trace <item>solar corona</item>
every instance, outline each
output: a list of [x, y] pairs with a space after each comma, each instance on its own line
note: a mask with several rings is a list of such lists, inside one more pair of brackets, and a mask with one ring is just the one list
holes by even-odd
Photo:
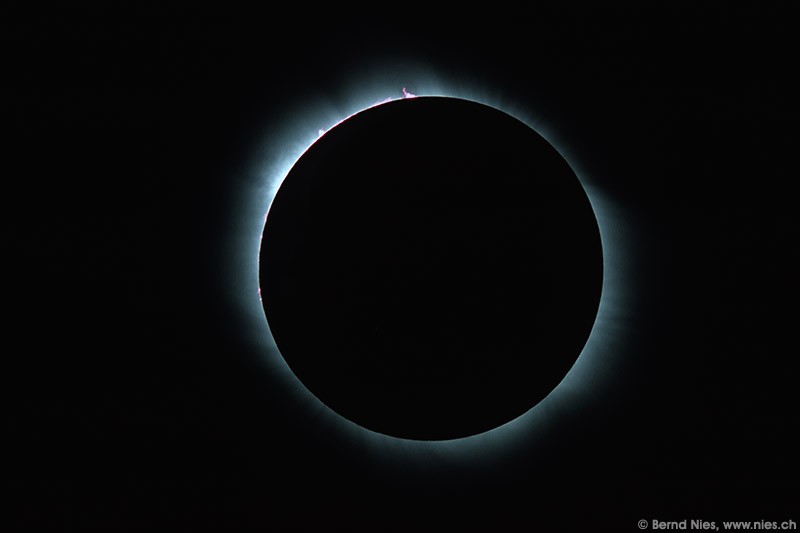
[[[315, 425], [334, 441], [398, 464], [427, 460], [468, 461], [475, 465], [528, 447], [542, 437], [551, 418], [602, 395], [615, 379], [613, 375], [625, 353], [629, 333], [623, 325], [634, 310], [632, 288], [623, 282], [634, 267], [625, 212], [603, 191], [602, 176], [593, 175], [576, 154], [571, 154], [569, 144], [559, 139], [545, 121], [531, 119], [530, 110], [536, 102], [509, 104], [508, 99], [486, 90], [465, 89], [465, 83], [442, 80], [421, 71], [407, 72], [408, 83], [394, 85], [396, 75], [356, 86], [337, 102], [306, 103], [294, 112], [289, 111], [280, 127], [270, 126], [250, 168], [250, 176], [242, 182], [232, 216], [229, 262], [229, 283], [247, 340], [262, 353], [266, 381], [284, 391], [288, 402], [309, 425]], [[281, 341], [276, 342], [277, 320], [270, 320], [269, 282], [263, 279], [265, 237], [269, 236], [271, 219], [277, 220], [276, 200], [286, 179], [305, 156], [319, 152], [325, 139], [336, 139], [337, 133], [377, 111], [386, 113], [412, 102], [448, 101], [456, 107], [497, 112], [530, 130], [531, 138], [538, 137], [558, 155], [575, 178], [577, 186], [585, 195], [597, 232], [601, 278], [597, 283], [597, 304], [590, 323], [570, 364], [540, 398], [495, 424], [477, 425], [475, 431], [436, 434], [434, 422], [416, 434], [413, 422], [397, 432], [353, 415], [358, 409], [349, 411], [346, 402], [340, 405], [306, 386], [312, 379], [295, 372], [302, 364], [288, 364], [293, 354], [281, 352]], [[386, 405], [402, 412], [403, 403], [395, 404]], [[489, 191], [493, 184], [489, 179], [483, 186]], [[558, 303], [560, 297], [556, 293], [551, 300]], [[406, 140], [414, 147], [413, 135]], [[401, 386], [389, 379], [389, 386]], [[430, 397], [445, 401], [430, 392]]]

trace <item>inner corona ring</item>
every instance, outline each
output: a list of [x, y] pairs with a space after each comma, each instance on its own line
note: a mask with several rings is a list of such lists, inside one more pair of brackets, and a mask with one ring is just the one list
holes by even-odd
[[420, 440], [447, 440], [483, 433], [518, 417], [544, 399], [567, 374], [585, 345], [597, 315], [602, 283], [602, 252], [597, 221], [587, 196], [572, 168], [544, 138], [516, 118], [487, 105], [451, 97], [418, 97], [386, 102], [357, 113], [326, 132], [299, 158], [278, 189], [268, 213], [262, 238], [259, 271], [262, 304], [276, 345], [294, 374], [314, 396], [340, 415], [369, 430], [396, 437]]

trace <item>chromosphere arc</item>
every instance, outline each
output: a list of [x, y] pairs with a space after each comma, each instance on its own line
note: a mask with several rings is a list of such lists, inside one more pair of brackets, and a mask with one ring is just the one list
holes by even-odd
[[367, 429], [397, 437], [421, 440], [455, 439], [488, 431], [521, 416], [548, 395], [572, 367], [586, 342], [597, 315], [603, 276], [602, 249], [597, 221], [588, 198], [573, 170], [548, 142], [524, 123], [495, 108], [458, 98], [420, 97], [388, 102], [358, 113], [327, 132], [301, 156], [280, 186], [269, 209], [261, 245], [259, 271], [262, 302], [275, 343], [292, 371], [311, 393], [338, 414]]

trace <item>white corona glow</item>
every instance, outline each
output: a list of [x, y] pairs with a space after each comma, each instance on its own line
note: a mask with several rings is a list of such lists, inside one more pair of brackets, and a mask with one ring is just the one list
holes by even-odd
[[[591, 162], [585, 165], [552, 125], [532, 114], [536, 102], [515, 102], [498, 91], [491, 91], [479, 82], [468, 83], [454, 77], [445, 80], [420, 67], [404, 67], [372, 76], [362, 75], [352, 78], [353, 85], [311, 100], [287, 112], [283, 121], [269, 126], [262, 144], [263, 150], [256, 155], [246, 176], [238, 176], [239, 190], [231, 210], [231, 237], [224, 255], [230, 275], [228, 288], [240, 322], [254, 351], [260, 353], [266, 379], [285, 392], [288, 405], [306, 419], [298, 423], [316, 426], [327, 438], [374, 458], [376, 464], [422, 467], [430, 462], [450, 464], [468, 462], [471, 467], [496, 467], [497, 462], [528, 450], [539, 440], [547, 437], [554, 417], [569, 411], [580, 411], [612, 386], [623, 359], [628, 356], [631, 330], [628, 324], [636, 314], [634, 288], [628, 281], [634, 279], [633, 236], [626, 214], [603, 189], [603, 177], [592, 173]], [[296, 162], [308, 148], [328, 131], [356, 113], [395, 99], [418, 96], [453, 97], [485, 104], [517, 118], [545, 138], [568, 162], [586, 191], [597, 218], [602, 241], [604, 273], [601, 299], [594, 327], [577, 361], [559, 385], [543, 400], [524, 414], [501, 426], [477, 435], [447, 441], [417, 441], [388, 436], [366, 429], [335, 413], [307, 390], [291, 371], [276, 347], [263, 311], [258, 280], [260, 243], [268, 210], [280, 185]]]

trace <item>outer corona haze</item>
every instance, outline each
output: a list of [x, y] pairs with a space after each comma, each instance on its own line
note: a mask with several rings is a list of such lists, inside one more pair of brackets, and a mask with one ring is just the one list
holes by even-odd
[[[357, 448], [396, 464], [418, 464], [427, 460], [467, 461], [475, 465], [496, 460], [498, 456], [514, 454], [536, 442], [551, 417], [600, 396], [612, 381], [620, 360], [626, 356], [629, 333], [624, 326], [635, 313], [632, 289], [624, 280], [633, 276], [634, 262], [627, 215], [603, 190], [603, 177], [593, 174], [589, 162], [584, 163], [546, 122], [533, 120], [536, 102], [510, 102], [498, 91], [477, 82], [439, 78], [427, 69], [411, 67], [393, 70], [392, 75], [363, 76], [335, 93], [342, 97], [332, 97], [330, 92], [287, 111], [282, 122], [266, 124], [264, 137], [253, 157], [248, 175], [242, 177], [231, 211], [231, 238], [228, 242], [228, 281], [247, 341], [262, 353], [265, 379], [285, 392], [309, 424], [315, 425], [340, 444]], [[267, 213], [278, 187], [301, 155], [325, 132], [360, 111], [403, 96], [404, 86], [409, 93], [421, 96], [446, 96], [483, 103], [515, 117], [536, 131], [560, 152], [576, 173], [589, 198], [598, 221], [603, 251], [603, 279], [602, 296], [593, 330], [576, 363], [557, 387], [539, 404], [512, 421], [479, 435], [448, 441], [416, 441], [386, 436], [360, 427], [327, 408], [297, 380], [276, 348], [263, 312], [258, 281], [259, 251]]]

